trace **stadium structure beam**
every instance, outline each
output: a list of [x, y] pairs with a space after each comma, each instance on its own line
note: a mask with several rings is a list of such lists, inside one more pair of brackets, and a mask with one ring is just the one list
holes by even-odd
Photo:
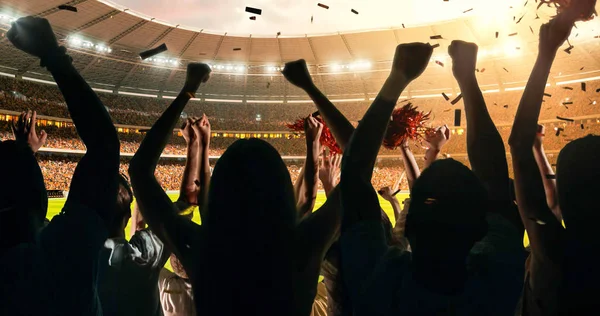
[[278, 47], [278, 51], [280, 59], [280, 64], [284, 65], [283, 64], [283, 57], [282, 53], [281, 44], [279, 39], [279, 35], [277, 35], [276, 38], [277, 43]]
[[[199, 31], [201, 32], [194, 32], [190, 39], [187, 42], [180, 52], [177, 58], [181, 58], [189, 48], [203, 30]], [[167, 79], [163, 84], [159, 90], [159, 93], [161, 96], [167, 84], [169, 84], [174, 76], [179, 70], [175, 69], [173, 69], [170, 73], [168, 78]]]
[[37, 60], [34, 60], [30, 63], [24, 68], [17, 71], [16, 75], [21, 76], [27, 72], [32, 69], [37, 65], [39, 65], [39, 60], [35, 59]]
[[[46, 10], [34, 15], [34, 16], [41, 17], [45, 17], [49, 15], [57, 12], [61, 10], [57, 8], [59, 7], [57, 6], [53, 7], [53, 8]], [[68, 2], [61, 5], [74, 6], [75, 6], [84, 2], [89, 1], [87, 0], [75, 0]]]
[[220, 51], [220, 49], [224, 40], [227, 35], [227, 32], [225, 32], [223, 36], [221, 38], [218, 44], [214, 54], [212, 58], [213, 61], [215, 61]]
[[80, 73], [83, 75], [84, 74], [95, 64], [98, 62], [99, 58], [98, 56], [95, 56], [84, 68]]
[[120, 14], [123, 11], [117, 10], [115, 9], [84, 24], [78, 27], [73, 29], [72, 32], [73, 33], [81, 32], [82, 31], [99, 23], [111, 18], [116, 15]]
[[[250, 34], [249, 37], [249, 47], [247, 51], [248, 51], [246, 55], [246, 63], [249, 63], [252, 49], [252, 34]], [[244, 90], [243, 97], [243, 102], [246, 102], [247, 96], [247, 72], [245, 76], [244, 75], [243, 92]]]
[[108, 41], [108, 45], [111, 45], [115, 43], [119, 40], [136, 30], [149, 22], [148, 20], [142, 19], [142, 20], [125, 30], [119, 34]]
[[[149, 21], [145, 20], [142, 20], [109, 41], [111, 44], [115, 42], [134, 31], [144, 25]], [[175, 26], [177, 27], [169, 27], [156, 37], [150, 44], [146, 46], [146, 50], [151, 48], [167, 36], [167, 35], [180, 25]], [[138, 70], [141, 65], [142, 64], [136, 63], [130, 70], [115, 86], [115, 89], [119, 89], [123, 83], [128, 80], [135, 71]]]
[[146, 48], [149, 49], [153, 47], [157, 44], [175, 29], [180, 25], [178, 25], [174, 27], [169, 27], [155, 38]]
[[[313, 45], [311, 39], [311, 38], [306, 35], [311, 52], [315, 61], [316, 66], [317, 76], [316, 76], [320, 86], [325, 94], [327, 94], [326, 88], [323, 84], [322, 76], [319, 74], [319, 70], [318, 63], [316, 55], [314, 51]], [[286, 89], [286, 93], [287, 95], [287, 91]]]
[[[355, 61], [355, 56], [346, 38], [343, 34], [339, 33], [338, 34], [341, 38], [353, 61], [354, 59]], [[367, 94], [368, 87], [365, 81], [361, 75], [358, 75], [359, 79], [360, 78], [363, 88], [363, 92], [365, 99], [369, 100], [368, 99], [368, 92]], [[354, 75], [357, 76], [356, 72]]]

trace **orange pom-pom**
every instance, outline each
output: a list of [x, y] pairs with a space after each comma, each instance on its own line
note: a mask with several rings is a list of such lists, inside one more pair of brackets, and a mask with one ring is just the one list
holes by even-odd
[[[323, 129], [319, 140], [322, 146], [328, 147], [331, 153], [339, 154], [343, 153], [340, 147], [335, 140], [330, 130], [327, 126], [324, 121], [321, 117], [316, 117], [314, 118], [323, 124]], [[304, 124], [305, 118], [301, 118], [290, 124], [286, 124], [287, 127], [298, 134], [303, 133], [304, 131]]]
[[429, 120], [431, 112], [426, 113], [418, 111], [416, 107], [412, 106], [411, 102], [402, 107], [395, 109], [388, 127], [383, 143], [384, 147], [390, 149], [394, 149], [400, 146], [405, 140], [410, 139], [414, 140], [420, 138], [431, 130], [431, 128], [424, 126], [425, 122]]
[[538, 8], [544, 4], [553, 5], [557, 10], [559, 14], [567, 10], [574, 10], [580, 13], [580, 17], [579, 20], [583, 21], [587, 21], [593, 19], [594, 15], [596, 15], [595, 7], [596, 3], [596, 0], [541, 0]]

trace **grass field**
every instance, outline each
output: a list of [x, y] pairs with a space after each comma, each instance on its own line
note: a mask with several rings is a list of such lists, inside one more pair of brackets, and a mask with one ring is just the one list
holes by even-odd
[[[66, 200], [64, 197], [60, 199], [50, 199], [49, 202], [48, 213], [47, 217], [51, 220], [55, 215], [59, 214], [63, 207]], [[385, 212], [386, 212], [392, 221], [394, 222], [393, 210], [390, 203], [380, 198], [380, 203]], [[326, 199], [324, 192], [319, 192], [317, 196], [317, 202], [316, 200], [315, 210], [322, 206]], [[401, 192], [396, 197], [401, 201], [408, 197], [408, 193]], [[193, 221], [200, 224], [200, 218], [198, 213], [196, 212], [193, 217]], [[178, 198], [179, 194], [169, 194], [169, 197], [174, 201]], [[129, 224], [126, 231], [128, 237], [130, 229]]]
[[[59, 214], [63, 207], [66, 201], [65, 197], [60, 199], [49, 199], [49, 204], [47, 218], [51, 220], [55, 215]], [[392, 221], [395, 222], [394, 217], [393, 210], [389, 202], [388, 202], [380, 198], [380, 203], [385, 212], [386, 212]], [[319, 192], [317, 196], [317, 200], [315, 205], [315, 209], [317, 209], [326, 202], [326, 197], [324, 192]], [[401, 192], [397, 196], [400, 201], [402, 201], [408, 197], [408, 193]], [[200, 224], [200, 218], [198, 212], [194, 213], [193, 221]], [[177, 194], [169, 194], [169, 197], [174, 201], [180, 196]], [[131, 221], [126, 228], [126, 233], [128, 239], [129, 237], [130, 227]], [[168, 261], [165, 267], [172, 271], [169, 261]]]
[[[48, 218], [50, 219], [59, 213], [62, 209], [66, 200], [67, 199], [62, 198], [62, 199], [49, 199]], [[385, 201], [380, 196], [380, 204], [384, 211], [385, 211], [392, 221], [392, 223], [395, 223], [394, 217], [393, 210], [389, 202]], [[324, 192], [319, 192], [317, 196], [317, 200], [315, 205], [315, 209], [318, 209], [326, 201], [326, 197]], [[409, 197], [408, 192], [402, 192], [397, 195], [398, 200], [402, 202], [405, 199]], [[198, 212], [194, 213], [193, 221], [200, 224], [200, 218]], [[179, 194], [169, 194], [169, 197], [174, 201], [178, 198]], [[527, 246], [529, 242], [526, 234], [524, 237], [524, 245]], [[126, 229], [126, 234], [128, 238], [130, 228], [129, 224]], [[166, 267], [170, 269], [170, 265], [168, 262]]]

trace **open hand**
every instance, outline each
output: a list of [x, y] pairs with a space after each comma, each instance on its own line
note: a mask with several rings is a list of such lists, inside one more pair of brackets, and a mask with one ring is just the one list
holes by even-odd
[[333, 189], [337, 184], [340, 178], [340, 168], [342, 156], [337, 154], [331, 154], [328, 156], [324, 156], [319, 167], [319, 178], [322, 183], [324, 188], [328, 188]]
[[189, 63], [187, 67], [186, 82], [185, 81], [184, 91], [190, 93], [195, 94], [201, 84], [207, 82], [210, 77], [211, 69], [207, 64], [201, 63]]
[[47, 133], [42, 130], [39, 135], [36, 133], [36, 129], [37, 115], [35, 111], [29, 111], [25, 113], [22, 113], [16, 123], [14, 121], [11, 126], [14, 135], [17, 142], [27, 143], [30, 147], [35, 154], [46, 142], [47, 138]]
[[43, 18], [28, 16], [19, 19], [13, 23], [6, 35], [7, 37], [15, 47], [27, 53], [42, 59], [58, 49], [58, 42], [48, 21]]
[[566, 10], [558, 15], [547, 23], [542, 25], [540, 28], [539, 41], [539, 50], [540, 54], [548, 53], [553, 54], [563, 45], [570, 35], [575, 22], [578, 18], [578, 13], [573, 10]]
[[210, 144], [211, 134], [211, 126], [207, 116], [204, 113], [203, 116], [193, 124], [193, 128], [196, 133], [198, 136], [202, 145], [206, 147]]
[[392, 67], [392, 73], [402, 74], [406, 80], [411, 81], [415, 79], [423, 73], [427, 66], [431, 57], [433, 50], [432, 46], [430, 44], [418, 43], [412, 43], [408, 44], [402, 44], [397, 46]]
[[384, 199], [390, 202], [393, 202], [395, 199], [397, 202], [397, 199], [394, 194], [395, 192], [392, 188], [388, 187], [383, 187], [385, 188], [381, 188], [378, 192], [381, 196]]
[[439, 151], [447, 142], [450, 138], [450, 130], [447, 125], [445, 125], [438, 128], [431, 132], [426, 134], [425, 139], [430, 148]]
[[305, 59], [301, 59], [296, 61], [286, 63], [282, 73], [287, 80], [294, 85], [302, 89], [306, 89], [315, 86], [310, 75], [308, 69]]
[[477, 60], [478, 48], [477, 44], [456, 40], [454, 40], [448, 48], [448, 53], [451, 58], [453, 62], [453, 66], [452, 70], [455, 77], [460, 80], [466, 76], [473, 75], [475, 74]]
[[323, 124], [313, 117], [309, 115], [305, 120], [304, 128], [307, 141], [307, 144], [318, 144], [319, 141], [322, 133], [323, 128]]

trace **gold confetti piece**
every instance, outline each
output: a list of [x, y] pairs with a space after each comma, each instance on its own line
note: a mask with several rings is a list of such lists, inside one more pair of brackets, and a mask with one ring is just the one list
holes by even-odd
[[424, 204], [429, 205], [430, 205], [434, 204], [437, 200], [433, 198], [427, 198], [424, 202]]

